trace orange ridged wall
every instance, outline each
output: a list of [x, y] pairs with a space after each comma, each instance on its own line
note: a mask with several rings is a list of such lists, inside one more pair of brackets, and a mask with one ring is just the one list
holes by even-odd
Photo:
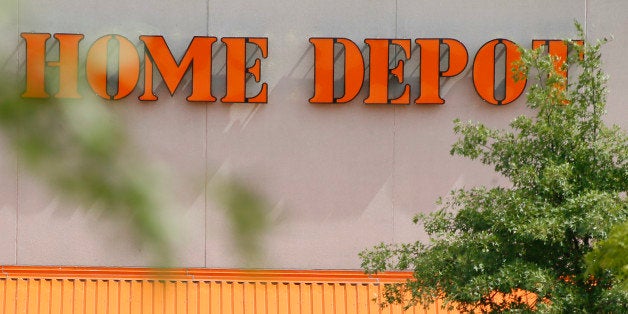
[[258, 271], [191, 269], [175, 269], [159, 272], [149, 269], [129, 268], [43, 267], [3, 266], [0, 281], [0, 313], [11, 313], [314, 313], [450, 313], [435, 306], [425, 311], [421, 306], [404, 311], [400, 305], [380, 309], [373, 299], [381, 294], [382, 284], [404, 281], [410, 273], [386, 273], [371, 277], [356, 271]]

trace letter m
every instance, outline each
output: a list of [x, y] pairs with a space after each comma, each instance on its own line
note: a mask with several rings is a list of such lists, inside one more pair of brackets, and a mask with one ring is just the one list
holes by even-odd
[[190, 67], [192, 67], [192, 92], [187, 99], [189, 101], [200, 101], [213, 102], [217, 99], [211, 94], [212, 58], [212, 44], [217, 41], [216, 37], [197, 36], [193, 38], [180, 62], [176, 61], [162, 36], [140, 36], [140, 40], [145, 43], [144, 86], [144, 94], [139, 97], [140, 100], [149, 100], [153, 101], [158, 99], [153, 90], [153, 64], [155, 65], [172, 96], [180, 84], [183, 77]]

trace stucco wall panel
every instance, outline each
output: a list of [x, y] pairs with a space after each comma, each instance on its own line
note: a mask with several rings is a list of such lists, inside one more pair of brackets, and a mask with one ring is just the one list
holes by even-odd
[[[16, 227], [17, 213], [17, 158], [12, 149], [11, 143], [4, 138], [0, 138], [0, 264], [14, 264], [16, 261], [16, 241], [17, 231]], [[0, 38], [6, 41], [0, 45], [0, 73], [5, 73], [16, 74], [18, 70], [17, 48], [18, 44], [17, 9], [17, 0], [4, 1], [0, 6]], [[1, 84], [15, 84], [4, 78]]]
[[[488, 167], [462, 158], [449, 156], [450, 147], [457, 139], [453, 132], [453, 120], [457, 118], [463, 121], [480, 121], [490, 126], [504, 128], [516, 116], [529, 113], [525, 105], [525, 95], [512, 103], [499, 107], [483, 101], [478, 95], [473, 84], [473, 63], [478, 49], [488, 41], [497, 38], [508, 39], [526, 48], [530, 48], [532, 39], [560, 39], [573, 37], [575, 33], [574, 20], [585, 21], [585, 1], [499, 1], [414, 1], [398, 0], [398, 19], [397, 38], [454, 38], [463, 43], [468, 51], [468, 61], [465, 70], [459, 75], [441, 80], [441, 96], [446, 102], [442, 105], [419, 105], [401, 106], [395, 109], [395, 137], [393, 181], [394, 189], [394, 238], [396, 242], [414, 241], [418, 239], [426, 239], [420, 228], [410, 221], [417, 212], [430, 212], [436, 209], [435, 201], [438, 196], [447, 196], [450, 190], [483, 185], [489, 186], [508, 185], [508, 181]], [[406, 67], [406, 73], [414, 73], [405, 78], [412, 88], [412, 99], [418, 98], [419, 88], [420, 51], [416, 51]]]
[[625, 129], [628, 124], [628, 110], [625, 93], [628, 80], [628, 61], [626, 58], [626, 47], [628, 47], [628, 20], [624, 14], [628, 8], [628, 4], [624, 1], [615, 0], [617, 1], [589, 1], [588, 8], [588, 18], [586, 26], [588, 38], [591, 40], [605, 38], [611, 39], [602, 49], [604, 68], [605, 72], [610, 78], [608, 85], [608, 104], [607, 109], [608, 113], [605, 118], [606, 122], [621, 125]]
[[[114, 104], [86, 95], [87, 101], [102, 103], [121, 121], [131, 140], [138, 147], [133, 147], [138, 155], [130, 158], [146, 158], [148, 167], [162, 175], [162, 180], [153, 183], [170, 196], [165, 199], [166, 220], [179, 222], [175, 231], [177, 247], [176, 256], [181, 264], [204, 266], [205, 200], [204, 182], [205, 176], [205, 116], [207, 108], [203, 105], [186, 103], [184, 95], [173, 98], [162, 83], [157, 89], [158, 102], [138, 102], [139, 89], [126, 98]], [[23, 231], [18, 250], [20, 258], [19, 263], [28, 264], [119, 265], [147, 265], [146, 255], [132, 241], [132, 233], [102, 217], [103, 213], [62, 203], [38, 184], [32, 184], [32, 179], [26, 176], [20, 186], [20, 223], [17, 228]], [[185, 5], [169, 1], [153, 1], [138, 3], [129, 3], [121, 1], [55, 2], [20, 1], [20, 28], [22, 32], [79, 33], [86, 35], [80, 46], [80, 59], [84, 60], [90, 45], [98, 38], [111, 33], [123, 35], [140, 48], [140, 34], [163, 35], [174, 55], [182, 55], [194, 35], [206, 35], [207, 1], [186, 1]], [[186, 77], [178, 90], [184, 90], [192, 78]], [[57, 45], [50, 44], [52, 52], [48, 59], [54, 59]], [[76, 6], [83, 6], [86, 10], [74, 10]], [[64, 251], [69, 254], [57, 254]]]
[[17, 213], [17, 159], [9, 143], [4, 139], [0, 141], [0, 172], [1, 179], [0, 184], [0, 264], [16, 264], [16, 243], [17, 231], [16, 227]]
[[[226, 169], [245, 180], [267, 197], [272, 209], [273, 226], [265, 238], [267, 265], [271, 267], [292, 267], [297, 260], [306, 268], [353, 267], [364, 242], [373, 243], [390, 239], [386, 234], [392, 227], [389, 180], [392, 163], [393, 116], [390, 108], [365, 107], [358, 101], [343, 105], [313, 105], [308, 103], [313, 81], [313, 50], [308, 37], [340, 36], [353, 39], [361, 48], [365, 37], [394, 37], [394, 7], [393, 3], [370, 1], [314, 1], [297, 2], [287, 1], [265, 2], [211, 1], [209, 16], [209, 32], [226, 36], [261, 36], [269, 38], [269, 58], [262, 62], [262, 70], [269, 85], [269, 103], [262, 106], [229, 104], [229, 122], [222, 132], [208, 131], [208, 169]], [[219, 267], [231, 264], [237, 257], [230, 254], [229, 241], [219, 212], [214, 214], [210, 206], [208, 213], [208, 235], [207, 242], [208, 266]], [[208, 125], [224, 125], [224, 118], [211, 107], [208, 111]], [[355, 99], [363, 99], [367, 96], [362, 93]]]

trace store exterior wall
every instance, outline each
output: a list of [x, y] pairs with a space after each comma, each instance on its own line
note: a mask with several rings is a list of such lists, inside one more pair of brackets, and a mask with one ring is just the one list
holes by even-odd
[[[321, 1], [216, 1], [208, 0], [164, 1], [60, 1], [10, 0], [0, 24], [2, 69], [23, 78], [25, 71], [25, 45], [20, 33], [72, 33], [85, 35], [80, 47], [83, 60], [92, 42], [107, 34], [121, 34], [141, 48], [140, 35], [163, 35], [174, 56], [181, 57], [194, 36], [216, 36], [212, 92], [219, 100], [225, 93], [225, 52], [219, 39], [226, 37], [268, 37], [268, 57], [261, 61], [261, 81], [268, 84], [268, 102], [264, 104], [189, 103], [184, 98], [190, 94], [190, 79], [171, 96], [163, 84], [157, 90], [158, 102], [139, 102], [140, 87], [124, 100], [103, 102], [125, 125], [142, 154], [165, 170], [167, 186], [178, 206], [168, 209], [170, 218], [181, 223], [176, 255], [178, 267], [234, 268], [243, 265], [233, 250], [224, 213], [205, 188], [220, 177], [236, 175], [265, 197], [272, 207], [268, 214], [274, 224], [262, 241], [265, 259], [261, 267], [281, 269], [359, 269], [358, 252], [380, 242], [400, 242], [426, 239], [424, 233], [410, 221], [414, 213], [434, 211], [436, 197], [446, 195], [451, 189], [481, 185], [507, 184], [503, 178], [477, 163], [448, 155], [455, 138], [451, 121], [456, 118], [481, 121], [502, 128], [514, 117], [525, 112], [524, 97], [510, 104], [498, 107], [484, 102], [473, 89], [472, 64], [478, 48], [491, 39], [506, 38], [528, 48], [533, 39], [559, 39], [575, 36], [574, 19], [584, 24], [589, 40], [614, 34], [614, 39], [602, 51], [606, 69], [611, 78], [607, 120], [627, 128], [628, 110], [624, 104], [628, 67], [624, 52], [628, 44], [628, 3], [622, 0], [490, 1], [375, 1], [371, 0]], [[0, 265], [149, 266], [147, 256], [132, 243], [131, 233], [96, 212], [68, 206], [34, 177], [30, 176], [3, 139], [0, 143], [0, 176]], [[463, 73], [442, 81], [443, 105], [364, 105], [369, 90], [366, 82], [356, 99], [346, 104], [309, 104], [314, 90], [314, 51], [310, 37], [340, 37], [350, 39], [365, 49], [364, 38], [411, 38], [412, 52], [406, 66], [405, 80], [411, 87], [411, 101], [419, 97], [419, 53], [414, 38], [454, 38], [464, 43], [470, 57]], [[58, 48], [50, 41], [51, 52]], [[260, 85], [249, 84], [255, 91]]]

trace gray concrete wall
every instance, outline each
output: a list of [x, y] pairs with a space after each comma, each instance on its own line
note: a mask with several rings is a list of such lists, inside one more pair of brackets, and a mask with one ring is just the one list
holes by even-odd
[[[268, 37], [269, 57], [262, 61], [262, 80], [269, 84], [268, 104], [191, 104], [185, 101], [190, 86], [171, 97], [163, 86], [158, 92], [159, 101], [148, 105], [137, 102], [138, 90], [122, 101], [105, 103], [127, 127], [142, 154], [166, 170], [167, 189], [173, 191], [175, 207], [168, 210], [172, 218], [180, 222], [178, 261], [180, 267], [236, 267], [240, 265], [231, 245], [224, 213], [205, 191], [205, 183], [230, 174], [244, 180], [269, 200], [274, 226], [263, 240], [267, 258], [264, 267], [308, 269], [346, 269], [359, 267], [358, 252], [380, 242], [412, 241], [426, 238], [421, 229], [410, 222], [414, 213], [434, 211], [436, 197], [446, 195], [451, 189], [471, 186], [507, 184], [504, 179], [477, 163], [448, 155], [454, 139], [452, 119], [478, 120], [497, 127], [505, 126], [514, 117], [526, 111], [523, 99], [500, 108], [483, 102], [474, 91], [471, 75], [473, 57], [480, 46], [493, 38], [506, 38], [529, 48], [532, 39], [563, 38], [575, 35], [574, 19], [584, 24], [589, 39], [612, 35], [616, 39], [603, 48], [604, 62], [611, 78], [607, 121], [628, 127], [628, 112], [623, 99], [628, 78], [628, 60], [624, 57], [628, 41], [628, 2], [621, 0], [526, 0], [520, 1], [410, 0], [340, 0], [304, 1], [270, 0], [254, 1], [232, 0], [130, 1], [60, 0], [53, 1], [11, 0], [0, 23], [2, 66], [23, 76], [25, 46], [19, 39], [20, 32], [71, 33], [86, 34], [81, 47], [83, 55], [94, 40], [106, 34], [120, 34], [139, 44], [139, 34], [164, 35], [175, 56], [181, 56], [194, 35]], [[445, 105], [365, 105], [366, 87], [352, 103], [337, 105], [314, 105], [307, 102], [313, 92], [313, 51], [309, 37], [346, 37], [361, 45], [365, 38], [414, 38], [453, 37], [464, 43], [470, 55], [465, 72], [444, 82]], [[105, 220], [98, 212], [78, 210], [65, 204], [28, 173], [4, 142], [0, 142], [0, 233], [0, 264], [41, 265], [144, 266], [147, 257], [129, 241], [130, 235], [117, 223]], [[224, 79], [224, 61], [214, 60], [214, 82]], [[412, 101], [418, 96], [418, 73], [406, 76], [412, 87]], [[410, 74], [419, 61], [416, 50], [406, 68]], [[224, 83], [217, 82], [213, 93], [218, 98], [224, 96]]]

